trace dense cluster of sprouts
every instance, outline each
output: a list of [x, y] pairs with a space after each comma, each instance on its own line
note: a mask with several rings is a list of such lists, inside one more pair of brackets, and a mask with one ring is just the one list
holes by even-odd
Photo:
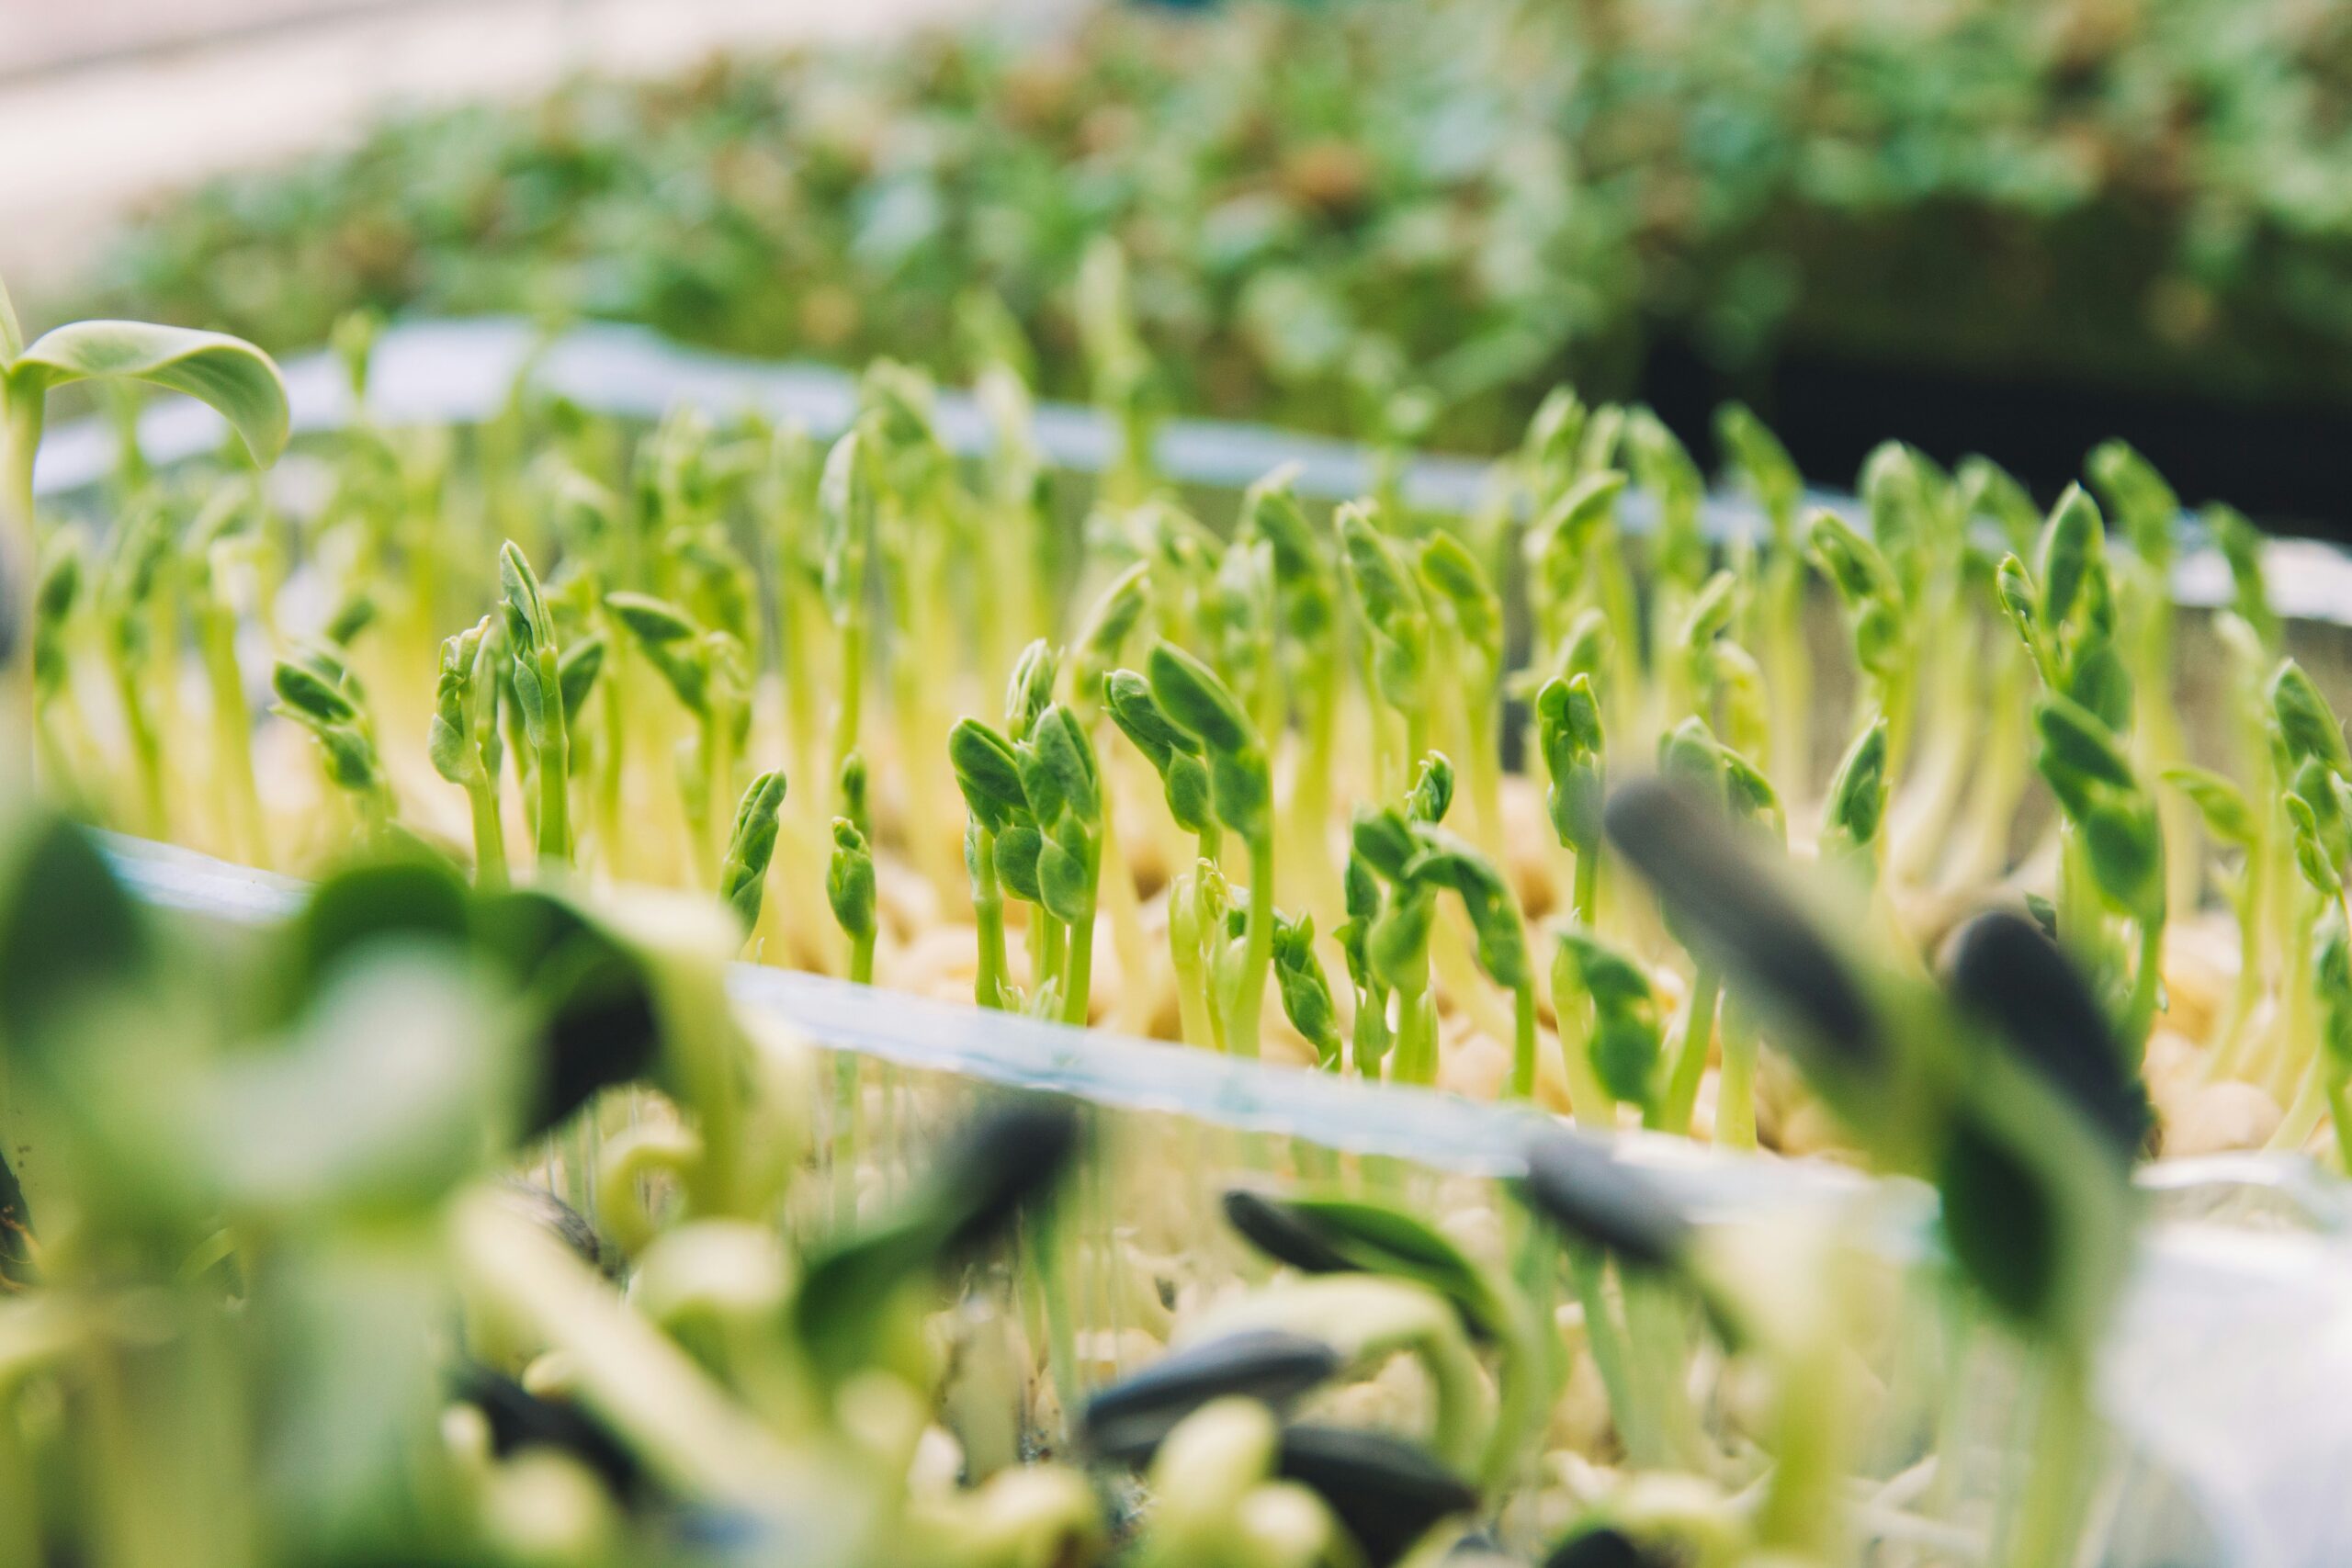
[[[1762, 1568], [1881, 1561], [2052, 1562], [2097, 1535], [2089, 1361], [2132, 1257], [2131, 1168], [2145, 1114], [2080, 977], [2029, 920], [1998, 912], [1971, 922], [1946, 987], [1857, 957], [1730, 826], [1669, 787], [1632, 786], [1611, 805], [1609, 831], [1741, 998], [1770, 1022], [1876, 1163], [1935, 1179], [1947, 1262], [1894, 1263], [1869, 1244], [1883, 1212], [1868, 1191], [1727, 1230], [1697, 1226], [1648, 1179], [1572, 1134], [1536, 1139], [1509, 1213], [1389, 1163], [1302, 1151], [1223, 1191], [1224, 1215], [1249, 1247], [1238, 1279], [1185, 1213], [1108, 1221], [1082, 1122], [1068, 1106], [859, 1090], [827, 1121], [810, 1054], [723, 996], [737, 930], [709, 901], [468, 886], [447, 863], [394, 850], [322, 882], [284, 925], [259, 931], [140, 907], [79, 827], [19, 811], [0, 851], [0, 1062], [24, 1184], [0, 1162], [0, 1562], [673, 1562], [1073, 1568], [1095, 1562], [1314, 1568], [1546, 1561]], [[1986, 1466], [1957, 1416], [1985, 1359], [2027, 1371], [2030, 1466]], [[916, 1120], [917, 1169], [860, 1159], [848, 1126], [873, 1115]], [[1115, 1358], [1080, 1342], [1074, 1309], [1102, 1297], [1133, 1302]], [[1925, 1324], [1939, 1336], [1926, 1382], [1901, 1346]], [[1728, 861], [1747, 880], [1728, 905], [1703, 886]]]
[[[466, 439], [368, 421], [366, 324], [341, 334], [362, 420], [324, 452], [325, 502], [299, 518], [250, 481], [152, 474], [127, 433], [110, 531], [33, 530], [28, 459], [54, 380], [154, 380], [214, 400], [264, 458], [285, 429], [275, 368], [234, 340], [114, 322], [6, 338], [11, 562], [34, 561], [6, 653], [47, 788], [91, 818], [328, 875], [282, 930], [166, 923], [129, 898], [84, 830], [17, 795], [0, 887], [0, 1563], [362, 1561], [1434, 1564], [1535, 1542], [1562, 1562], [2065, 1562], [2096, 1529], [2092, 1363], [2131, 1264], [2159, 1019], [2205, 1071], [2295, 1089], [2281, 1138], [2300, 1142], [2345, 1098], [2346, 743], [2315, 684], [2277, 646], [2244, 525], [2216, 519], [2235, 567], [2236, 777], [2188, 765], [2172, 712], [2171, 495], [2128, 451], [2092, 460], [2128, 552], [2077, 489], [2041, 518], [1984, 463], [1949, 477], [1901, 446], [1874, 457], [1861, 488], [1871, 527], [1801, 508], [1794, 472], [1752, 420], [1724, 422], [1770, 527], [1718, 557], [1701, 529], [1702, 477], [1655, 418], [1554, 399], [1476, 518], [1417, 513], [1395, 477], [1320, 527], [1278, 474], [1216, 535], [1153, 480], [1114, 271], [1101, 274], [1094, 342], [1125, 443], [1080, 531], [1061, 528], [1009, 367], [987, 383], [998, 439], [974, 472], [946, 454], [919, 378], [879, 366], [837, 440], [676, 416], [641, 443], [576, 409], [529, 402]], [[1806, 1147], [1800, 1131], [1936, 1190], [1935, 1253], [1903, 1264], [1872, 1250], [1878, 1192], [1739, 1230], [1703, 1230], [1602, 1148], [1557, 1131], [1529, 1148], [1520, 1209], [1497, 1216], [1419, 1174], [1322, 1152], [1224, 1193], [1257, 1289], [1194, 1257], [1201, 1215], [1114, 1216], [1064, 1111], [1001, 1109], [907, 1183], [885, 1145], [936, 1100], [873, 1090], [850, 1055], [820, 1089], [802, 1051], [730, 1008], [725, 962], [746, 951], [1080, 1024], [1103, 1018], [1246, 1057], [1278, 1041], [1326, 1070], [1552, 1100], [1585, 1122]], [[2234, 998], [2196, 1021], [2169, 944], [2211, 868], [2198, 833], [2233, 853], [2245, 965]], [[1805, 584], [1817, 569], [1848, 615], [1859, 709], [1834, 769], [1814, 766]], [[1988, 1353], [2020, 1373], [2030, 1458], [1983, 1484], [1962, 1411]], [[1078, 1298], [1116, 1304], [1140, 1342], [1080, 1343]], [[252, 716], [248, 650], [268, 655], [275, 724]], [[2036, 840], [2018, 805], [2037, 774], [2059, 807]], [[1931, 1321], [1925, 1387], [1888, 1341]], [[1620, 518], [1629, 490], [1654, 513], [1638, 553]]]
[[[994, 436], [976, 461], [948, 452], [918, 374], [877, 364], [837, 439], [683, 411], [642, 434], [519, 387], [507, 412], [469, 433], [381, 426], [368, 415], [368, 323], [339, 333], [359, 416], [305, 452], [314, 502], [295, 512], [233, 477], [149, 472], [129, 431], [101, 528], [64, 522], [45, 533], [30, 615], [39, 743], [57, 791], [101, 823], [295, 871], [397, 840], [467, 862], [485, 887], [548, 869], [718, 893], [743, 918], [747, 957], [1384, 1080], [1537, 1100], [1598, 1127], [1625, 1122], [1801, 1152], [1825, 1146], [1829, 1126], [1682, 929], [1608, 869], [1598, 805], [1611, 780], [1662, 772], [1822, 874], [1915, 967], [1972, 908], [2028, 908], [2098, 976], [2129, 1061], [2146, 1065], [2165, 1150], [2317, 1146], [2351, 1059], [2341, 1054], [2346, 743], [2319, 687], [2285, 653], [2250, 526], [2222, 508], [2206, 517], [2237, 582], [2230, 608], [2186, 626], [2170, 596], [2178, 505], [2145, 459], [2109, 445], [2046, 513], [1986, 459], [1949, 471], [1894, 443], [1866, 463], [1854, 514], [1812, 505], [1770, 432], [1736, 407], [1719, 428], [1760, 526], [1725, 541], [1704, 527], [1707, 481], [1675, 436], [1647, 412], [1550, 400], [1472, 516], [1417, 510], [1385, 450], [1370, 494], [1324, 518], [1273, 473], [1214, 530], [1159, 479], [1117, 255], [1102, 252], [1087, 281], [1089, 341], [1119, 446], [1079, 520], [1031, 440], [1020, 344], [983, 312], [974, 333], [999, 348], [978, 389]], [[2214, 644], [2220, 713], [2193, 756], [2179, 716], [2183, 631]], [[1843, 611], [1844, 649], [1813, 637], [1826, 604]], [[252, 688], [265, 667], [276, 702], [256, 726]]]

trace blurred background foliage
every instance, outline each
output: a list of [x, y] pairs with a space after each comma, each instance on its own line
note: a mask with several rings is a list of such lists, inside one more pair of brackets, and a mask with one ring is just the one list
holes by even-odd
[[1000, 295], [1035, 346], [1047, 396], [1086, 395], [1071, 288], [1088, 240], [1109, 232], [1131, 257], [1136, 306], [1170, 407], [1361, 434], [1408, 384], [1438, 393], [1435, 444], [1498, 451], [1562, 378], [1594, 397], [1643, 397], [1694, 435], [1724, 395], [1759, 403], [1815, 476], [1844, 479], [1866, 446], [1892, 432], [1947, 456], [1978, 446], [2037, 478], [2068, 474], [2086, 444], [2113, 433], [2165, 453], [2184, 491], [2313, 516], [2342, 508], [2311, 440], [2352, 401], [2352, 8], [2292, 0], [1364, 0], [1343, 6], [1095, 10], [1069, 28], [942, 33], [886, 51], [718, 60], [690, 78], [651, 85], [578, 81], [541, 101], [393, 118], [353, 149], [220, 181], [146, 213], [68, 306], [219, 325], [285, 349], [320, 342], [345, 310], [617, 317], [728, 350], [857, 363], [882, 354], [962, 374], [958, 301], [976, 288]]

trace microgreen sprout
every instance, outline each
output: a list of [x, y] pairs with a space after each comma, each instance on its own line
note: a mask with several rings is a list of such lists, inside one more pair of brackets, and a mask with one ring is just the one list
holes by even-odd
[[531, 749], [532, 777], [536, 780], [537, 855], [545, 863], [570, 863], [573, 853], [569, 802], [570, 751], [561, 673], [562, 652], [538, 579], [519, 547], [508, 540], [500, 549], [499, 570], [503, 597], [504, 644], [510, 662], [510, 679], [524, 732]]
[[1534, 705], [1539, 747], [1548, 778], [1546, 807], [1555, 836], [1575, 858], [1571, 917], [1589, 930], [1597, 923], [1599, 876], [1602, 832], [1600, 813], [1604, 786], [1604, 739], [1600, 708], [1589, 673], [1579, 671], [1567, 680], [1549, 680], [1538, 694]]
[[1283, 1014], [1314, 1051], [1318, 1066], [1336, 1073], [1342, 1065], [1342, 1039], [1329, 982], [1314, 948], [1314, 929], [1311, 916], [1288, 917], [1275, 913], [1272, 965]]
[[336, 654], [323, 647], [313, 647], [290, 659], [278, 660], [271, 677], [277, 702], [273, 710], [309, 730], [319, 744], [330, 781], [352, 800], [368, 838], [380, 838], [390, 828], [397, 810], [377, 747], [364, 694], [356, 678]]
[[1250, 858], [1250, 882], [1247, 933], [1240, 960], [1217, 1000], [1227, 1051], [1248, 1058], [1258, 1055], [1259, 1020], [1266, 977], [1272, 956], [1274, 870], [1271, 767], [1257, 728], [1227, 687], [1205, 664], [1165, 641], [1152, 648], [1146, 668], [1152, 697], [1172, 725], [1198, 741], [1208, 768], [1211, 801], [1217, 819], [1244, 841]]
[[835, 817], [831, 824], [832, 851], [826, 880], [826, 896], [835, 919], [851, 944], [850, 979], [862, 984], [871, 984], [877, 931], [876, 874], [872, 852], [864, 834], [846, 818]]
[[506, 874], [503, 827], [499, 797], [500, 763], [503, 753], [495, 724], [500, 686], [496, 677], [501, 626], [494, 618], [486, 616], [476, 626], [443, 643], [428, 753], [436, 773], [466, 790], [471, 813], [477, 883], [487, 887], [502, 884]]
[[718, 895], [736, 912], [747, 935], [758, 930], [763, 902], [768, 869], [776, 844], [779, 817], [787, 789], [783, 773], [771, 770], [757, 776], [741, 797], [718, 879]]
[[10, 751], [19, 773], [29, 764], [34, 717], [30, 637], [40, 555], [35, 537], [34, 462], [40, 445], [50, 390], [76, 382], [144, 383], [197, 397], [227, 419], [256, 465], [272, 464], [286, 445], [288, 424], [285, 386], [274, 362], [251, 344], [223, 334], [122, 321], [85, 321], [62, 325], [28, 342], [6, 289], [0, 285], [0, 681], [5, 681]]

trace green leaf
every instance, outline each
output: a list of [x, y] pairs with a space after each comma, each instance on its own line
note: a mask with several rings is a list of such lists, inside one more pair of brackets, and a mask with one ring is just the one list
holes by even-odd
[[2119, 734], [2129, 728], [2132, 719], [2133, 692], [2131, 673], [2113, 642], [2102, 638], [2078, 653], [2065, 681], [2065, 694], [2110, 730]]
[[1440, 886], [1452, 889], [1462, 901], [1474, 931], [1476, 955], [1482, 970], [1499, 986], [1514, 989], [1532, 983], [1532, 970], [1525, 945], [1524, 926], [1515, 896], [1494, 863], [1464, 840], [1426, 823], [1413, 824], [1416, 854], [1408, 868], [1408, 877], [1416, 884]]
[[356, 720], [359, 711], [339, 687], [325, 679], [308, 664], [280, 658], [272, 670], [272, 687], [279, 701], [294, 714], [316, 725], [349, 725]]
[[1454, 795], [1455, 773], [1450, 760], [1442, 752], [1431, 751], [1420, 760], [1414, 783], [1407, 798], [1405, 812], [1408, 821], [1429, 824], [1442, 823], [1446, 816]]
[[2115, 906], [2144, 923], [2162, 924], [2165, 912], [2163, 875], [2163, 847], [2158, 820], [2151, 805], [2137, 795], [2127, 799], [2097, 801], [2080, 819], [2084, 845], [2095, 878], [2102, 892]]
[[510, 539], [503, 545], [500, 553], [500, 578], [511, 651], [518, 665], [537, 657], [541, 649], [555, 649], [554, 629], [538, 579], [520, 547]]
[[1049, 809], [1044, 803], [1046, 796], [1024, 776], [1032, 802], [1042, 819], [1067, 812], [1082, 823], [1099, 827], [1102, 817], [1099, 767], [1092, 746], [1073, 712], [1064, 705], [1053, 704], [1039, 716], [1029, 743], [1036, 761], [1035, 773], [1052, 782], [1051, 793], [1059, 809]]
[[2297, 866], [2306, 881], [2323, 896], [2335, 897], [2342, 887], [2341, 876], [2328, 851], [2313, 808], [2306, 798], [2290, 791], [2284, 794], [2280, 800], [2292, 829]]
[[826, 879], [826, 896], [834, 917], [843, 932], [855, 941], [864, 942], [875, 935], [876, 895], [876, 875], [872, 853], [862, 833], [848, 818], [837, 817], [831, 822], [832, 849]]
[[475, 906], [465, 882], [447, 863], [417, 854], [347, 867], [319, 884], [287, 931], [290, 962], [285, 966], [300, 992], [305, 994], [330, 971], [380, 944], [469, 946]]
[[2029, 650], [2039, 654], [2041, 624], [2040, 593], [2027, 568], [2015, 553], [2003, 557], [1996, 570], [1996, 593], [2000, 608]]
[[2041, 537], [2036, 575], [2041, 585], [2040, 617], [2044, 631], [2054, 631], [2067, 623], [2093, 574], [2103, 571], [2103, 525], [2097, 505], [2079, 485], [2070, 485], [2052, 509]]
[[786, 782], [782, 772], [771, 770], [757, 775], [741, 798], [719, 874], [719, 896], [735, 909], [747, 933], [757, 927], [763, 901], [765, 876], [777, 840], [779, 815], [786, 795]]
[[576, 718], [594, 687], [604, 665], [606, 645], [602, 636], [592, 635], [566, 646], [559, 660], [558, 675], [562, 704], [568, 722]]
[[989, 832], [1001, 835], [1017, 817], [1028, 814], [1030, 807], [1017, 757], [1011, 742], [989, 726], [976, 719], [965, 718], [951, 730], [948, 751], [958, 786], [971, 813]]
[[606, 594], [605, 604], [681, 703], [691, 714], [707, 714], [711, 706], [711, 671], [700, 626], [678, 606], [647, 594], [621, 592]]
[[1173, 723], [1195, 736], [1209, 751], [1229, 755], [1260, 750], [1256, 729], [1228, 688], [1204, 663], [1174, 645], [1163, 642], [1154, 646], [1148, 659], [1148, 673], [1154, 698]]
[[1058, 671], [1058, 659], [1051, 644], [1042, 637], [1028, 643], [1017, 659], [1009, 682], [1006, 702], [1006, 723], [1012, 740], [1026, 739], [1036, 718], [1052, 701]]
[[2122, 440], [2109, 440], [2094, 449], [2086, 460], [2086, 471], [2103, 497], [2109, 513], [2119, 520], [2141, 559], [2160, 570], [2167, 567], [2174, 554], [2174, 536], [2181, 508], [2177, 494], [2148, 460]]
[[1148, 564], [1139, 561], [1130, 566], [1106, 585], [1082, 620], [1074, 644], [1082, 666], [1102, 670], [1114, 664], [1151, 602]]
[[2055, 766], [2121, 791], [2137, 791], [2138, 784], [2128, 759], [2110, 730], [2091, 713], [2064, 697], [2049, 696], [2037, 703], [2033, 718], [2043, 743], [2044, 772]]
[[1085, 829], [1067, 815], [1043, 839], [1036, 865], [1040, 906], [1054, 918], [1072, 925], [1092, 920], [1096, 894], [1095, 856]]
[[1571, 926], [1557, 932], [1553, 969], [1554, 1006], [1563, 1013], [1579, 994], [1593, 1007], [1593, 1028], [1589, 1055], [1604, 1089], [1615, 1099], [1646, 1105], [1653, 1094], [1662, 1054], [1663, 1031], [1651, 977], [1636, 962], [1590, 931]]
[[1037, 904], [1042, 900], [1038, 864], [1043, 847], [1043, 837], [1035, 826], [1026, 822], [1012, 823], [995, 834], [994, 859], [995, 870], [1007, 893], [1027, 903]]
[[640, 1078], [656, 1069], [662, 1045], [662, 1027], [647, 959], [575, 903], [548, 889], [527, 887], [477, 897], [475, 931], [481, 949], [496, 959], [516, 987], [528, 988], [539, 1026], [536, 1066], [519, 1134], [527, 1137], [561, 1122], [602, 1089]]
[[1352, 854], [1385, 881], [1394, 885], [1404, 882], [1417, 848], [1406, 816], [1396, 808], [1373, 809], [1358, 807], [1351, 826]]
[[0, 1041], [12, 1055], [49, 1044], [45, 1036], [68, 1020], [75, 1010], [142, 985], [158, 953], [145, 912], [126, 892], [86, 830], [61, 818], [43, 815], [17, 824], [6, 855], [6, 883], [0, 889]]
[[1566, 682], [1555, 678], [1539, 690], [1535, 703], [1539, 746], [1549, 779], [1546, 799], [1547, 812], [1562, 845], [1586, 853], [1600, 839], [1603, 784], [1600, 768], [1603, 734], [1600, 705], [1589, 674], [1578, 672]]
[[1718, 408], [1714, 423], [1719, 444], [1738, 469], [1778, 535], [1791, 526], [1803, 496], [1803, 478], [1789, 452], [1773, 432], [1743, 405], [1734, 401]]
[[2352, 751], [2348, 751], [2342, 726], [2311, 678], [2294, 660], [2281, 660], [2270, 682], [2269, 695], [2272, 713], [2291, 764], [2314, 757], [2338, 774], [2352, 776]]
[[286, 387], [276, 365], [266, 355], [243, 340], [215, 333], [121, 321], [85, 321], [54, 328], [9, 358], [5, 369], [11, 393], [38, 396], [53, 388], [85, 379], [131, 379], [189, 395], [211, 406], [231, 423], [257, 465], [274, 463], [288, 443], [289, 421]]
[[1736, 577], [1728, 569], [1713, 573], [1690, 603], [1678, 634], [1678, 641], [1686, 653], [1702, 654], [1726, 631], [1736, 609]]
[[1872, 600], [1893, 600], [1896, 595], [1894, 578], [1879, 548], [1837, 513], [1820, 508], [1812, 514], [1807, 530], [1808, 548], [1816, 562], [1848, 605], [1858, 606]]
[[862, 606], [865, 551], [873, 532], [876, 500], [861, 430], [853, 426], [828, 452], [818, 491], [818, 538], [823, 597], [835, 624], [843, 626]]
[[1421, 583], [1450, 607], [1464, 639], [1491, 659], [1499, 657], [1503, 634], [1503, 607], [1484, 568], [1460, 538], [1450, 533], [1437, 532], [1423, 540], [1419, 562]]
[[1272, 963], [1280, 999], [1286, 1018], [1316, 1051], [1318, 1066], [1335, 1072], [1340, 1065], [1341, 1041], [1329, 986], [1313, 947], [1314, 929], [1311, 916], [1286, 917], [1277, 912], [1274, 917]]
[[1888, 720], [1877, 715], [1849, 746], [1831, 781], [1824, 807], [1825, 848], [1834, 836], [1838, 849], [1851, 852], [1873, 842], [1880, 829], [1888, 795], [1887, 761]]
[[2208, 770], [2184, 765], [2164, 769], [2160, 776], [2188, 797], [2199, 812], [2208, 831], [2220, 841], [2244, 847], [2258, 842], [2260, 829], [2244, 792], [2228, 777]]
[[2146, 1091], [2128, 1052], [2087, 978], [2059, 945], [2026, 917], [1997, 909], [1974, 918], [1953, 939], [1945, 969], [1953, 1000], [1986, 1025], [2017, 1057], [2042, 1077], [2104, 1138], [2118, 1163], [2127, 1166], [2136, 1158], [2154, 1120]]
[[434, 952], [391, 950], [325, 974], [320, 994], [283, 1041], [225, 1059], [189, 1108], [232, 1214], [294, 1215], [333, 1210], [354, 1215], [420, 1215], [435, 1212], [454, 1189], [486, 1173], [512, 1146], [525, 1073], [513, 1041], [502, 1032], [512, 1018], [451, 948]]

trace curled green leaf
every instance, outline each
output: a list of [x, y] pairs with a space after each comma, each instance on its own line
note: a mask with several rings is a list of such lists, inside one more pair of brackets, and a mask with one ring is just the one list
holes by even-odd
[[763, 900], [765, 876], [778, 836], [778, 819], [787, 789], [784, 773], [772, 770], [759, 774], [742, 795], [720, 870], [719, 895], [735, 910], [746, 932], [757, 928]]

